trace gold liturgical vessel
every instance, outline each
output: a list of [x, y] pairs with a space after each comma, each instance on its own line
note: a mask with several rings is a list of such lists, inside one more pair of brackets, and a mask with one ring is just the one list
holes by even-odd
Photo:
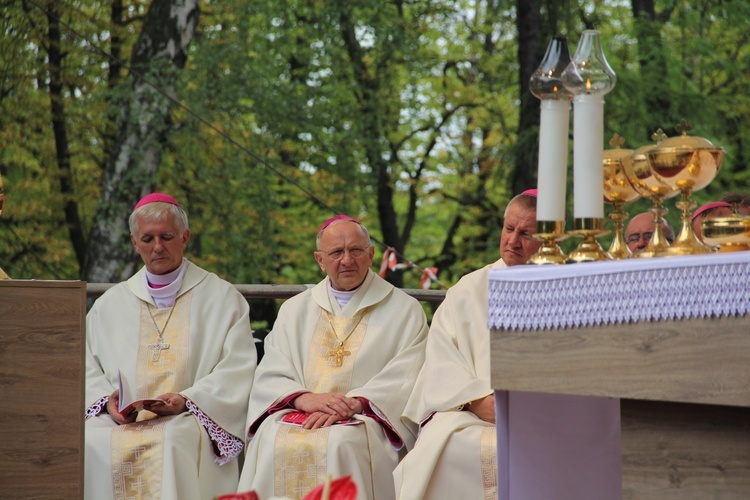
[[691, 199], [691, 193], [704, 188], [714, 179], [721, 166], [725, 149], [716, 147], [709, 140], [699, 137], [688, 136], [687, 132], [693, 127], [683, 120], [675, 128], [682, 135], [667, 139], [646, 152], [649, 165], [656, 178], [673, 190], [678, 190], [682, 198], [675, 204], [682, 212], [682, 226], [679, 234], [671, 246], [657, 251], [656, 256], [670, 256], [713, 253], [716, 249], [701, 242], [694, 233], [691, 222], [691, 209], [696, 205]]
[[615, 232], [614, 238], [608, 251], [613, 259], [620, 259], [629, 258], [632, 254], [626, 243], [623, 233], [625, 220], [629, 214], [623, 210], [623, 205], [634, 201], [641, 196], [631, 184], [625, 174], [622, 159], [634, 152], [629, 149], [620, 149], [626, 140], [615, 133], [609, 143], [615, 149], [603, 150], [603, 165], [604, 173], [603, 178], [605, 202], [612, 204], [614, 208], [610, 213], [608, 217], [614, 222]]
[[536, 232], [533, 236], [537, 241], [542, 241], [542, 245], [539, 249], [527, 262], [529, 264], [543, 265], [548, 264], [563, 264], [567, 261], [565, 256], [558, 244], [569, 236], [564, 232], [565, 221], [537, 221], [536, 228]]
[[[2, 177], [0, 174], [0, 217], [2, 214], [2, 210], [4, 198], [4, 191], [2, 179]], [[9, 277], [0, 267], [0, 279], [9, 279]]]
[[612, 256], [608, 252], [603, 250], [596, 238], [608, 234], [609, 230], [604, 229], [604, 220], [601, 218], [576, 218], [574, 221], [574, 229], [568, 234], [581, 238], [581, 241], [576, 249], [568, 255], [566, 263], [572, 263], [593, 262], [605, 260], [612, 260]]
[[719, 253], [738, 251], [743, 251], [750, 250], [750, 216], [741, 215], [739, 212], [739, 203], [734, 203], [734, 213], [729, 216], [703, 220], [701, 225], [703, 234], [703, 241], [707, 244], [717, 247]]
[[654, 230], [652, 238], [646, 247], [631, 256], [635, 257], [652, 257], [662, 250], [669, 248], [669, 243], [664, 235], [663, 226], [663, 216], [668, 210], [662, 206], [664, 199], [675, 196], [679, 193], [657, 178], [651, 168], [647, 153], [668, 137], [659, 129], [651, 136], [657, 145], [645, 145], [638, 148], [629, 155], [622, 158], [624, 172], [634, 189], [643, 197], [651, 200], [653, 207], [648, 210], [654, 215]]

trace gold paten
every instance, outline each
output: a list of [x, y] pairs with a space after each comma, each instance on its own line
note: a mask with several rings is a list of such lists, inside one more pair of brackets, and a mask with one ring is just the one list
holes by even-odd
[[566, 256], [562, 251], [558, 243], [567, 238], [564, 228], [565, 224], [564, 221], [537, 221], [536, 226], [537, 232], [533, 235], [535, 239], [542, 241], [542, 245], [539, 249], [527, 262], [527, 264], [543, 265], [548, 264], [564, 264], [566, 261]]
[[625, 221], [628, 215], [623, 209], [623, 205], [636, 200], [641, 196], [624, 173], [623, 158], [631, 155], [633, 150], [620, 148], [624, 142], [624, 138], [615, 133], [609, 143], [615, 149], [603, 150], [603, 167], [604, 171], [603, 182], [605, 202], [612, 203], [613, 209], [608, 216], [614, 223], [615, 235], [608, 251], [613, 259], [629, 258], [632, 254], [625, 241], [623, 233]]
[[571, 252], [568, 256], [566, 263], [573, 263], [590, 262], [608, 260], [612, 260], [612, 256], [608, 252], [604, 251], [596, 239], [596, 238], [607, 234], [610, 232], [604, 229], [604, 222], [603, 218], [576, 218], [574, 221], [574, 230], [569, 232], [570, 235], [576, 236], [582, 239], [575, 251]]
[[675, 128], [682, 134], [664, 141], [646, 153], [650, 167], [657, 179], [671, 188], [680, 192], [682, 198], [675, 204], [682, 212], [681, 218], [682, 222], [680, 233], [670, 247], [657, 252], [657, 256], [670, 256], [713, 253], [716, 249], [701, 242], [692, 230], [691, 210], [696, 204], [690, 199], [693, 192], [704, 188], [713, 180], [720, 169], [725, 151], [704, 138], [688, 136], [687, 133], [692, 127], [683, 120]]

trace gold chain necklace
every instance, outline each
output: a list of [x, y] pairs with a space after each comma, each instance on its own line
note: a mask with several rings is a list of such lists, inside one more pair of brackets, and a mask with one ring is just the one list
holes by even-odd
[[176, 309], [176, 305], [178, 298], [173, 305], [162, 329], [160, 330], [151, 310], [151, 305], [147, 304], [149, 314], [152, 320], [158, 335], [158, 339], [156, 343], [147, 345], [147, 349], [153, 351], [152, 359], [153, 363], [159, 361], [161, 350], [168, 350], [171, 344], [163, 342], [163, 336], [174, 311]]
[[336, 348], [327, 352], [326, 357], [335, 357], [335, 362], [337, 367], [341, 367], [343, 364], [344, 357], [351, 355], [350, 351], [344, 349], [344, 344], [353, 333], [354, 332], [364, 316], [366, 310], [362, 310], [349, 322], [354, 324], [353, 325], [347, 334], [345, 328], [343, 339], [339, 337], [332, 320], [333, 315], [327, 311], [324, 311], [326, 315], [336, 343]]

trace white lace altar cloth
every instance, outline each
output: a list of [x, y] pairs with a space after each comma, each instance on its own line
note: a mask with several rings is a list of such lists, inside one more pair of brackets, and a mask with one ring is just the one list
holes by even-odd
[[664, 258], [638, 259], [559, 265], [528, 265], [492, 270], [489, 277], [489, 327], [510, 330], [556, 329], [665, 320], [747, 315], [750, 311], [750, 251], [728, 253]]

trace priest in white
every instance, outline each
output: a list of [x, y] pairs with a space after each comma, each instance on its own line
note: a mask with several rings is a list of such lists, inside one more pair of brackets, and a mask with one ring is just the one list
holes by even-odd
[[[109, 289], [93, 306], [87, 316], [86, 353], [85, 499], [129, 498], [208, 499], [235, 491], [239, 477], [237, 456], [241, 453], [250, 387], [256, 364], [256, 353], [249, 321], [249, 305], [232, 285], [186, 260], [182, 255], [189, 238], [188, 217], [173, 197], [156, 192], [141, 199], [130, 217], [131, 239], [145, 266], [130, 279]], [[120, 411], [120, 398], [127, 407]], [[125, 389], [120, 394], [120, 376]], [[127, 403], [158, 399], [132, 405]]]
[[265, 343], [265, 354], [258, 367], [251, 392], [247, 427], [248, 445], [239, 488], [239, 492], [254, 491], [262, 498], [278, 497], [301, 498], [330, 475], [334, 478], [350, 475], [357, 486], [359, 499], [386, 500], [394, 497], [392, 471], [416, 439], [417, 425], [402, 419], [403, 410], [424, 358], [424, 348], [428, 327], [423, 309], [417, 301], [383, 280], [371, 270], [374, 252], [367, 229], [358, 221], [348, 216], [338, 216], [326, 221], [318, 233], [316, 259], [326, 278], [314, 287], [288, 300], [282, 305], [275, 324]]
[[488, 326], [488, 279], [490, 270], [525, 263], [542, 245], [531, 237], [536, 231], [536, 190], [528, 190], [512, 199], [506, 209], [500, 243], [501, 259], [465, 276], [449, 289], [443, 302], [435, 313], [428, 338], [425, 363], [404, 415], [408, 419], [421, 425], [419, 437], [414, 449], [405, 457], [394, 472], [396, 497], [403, 500], [459, 498], [472, 499], [497, 499], [497, 474], [495, 404], [490, 378], [490, 334]]

